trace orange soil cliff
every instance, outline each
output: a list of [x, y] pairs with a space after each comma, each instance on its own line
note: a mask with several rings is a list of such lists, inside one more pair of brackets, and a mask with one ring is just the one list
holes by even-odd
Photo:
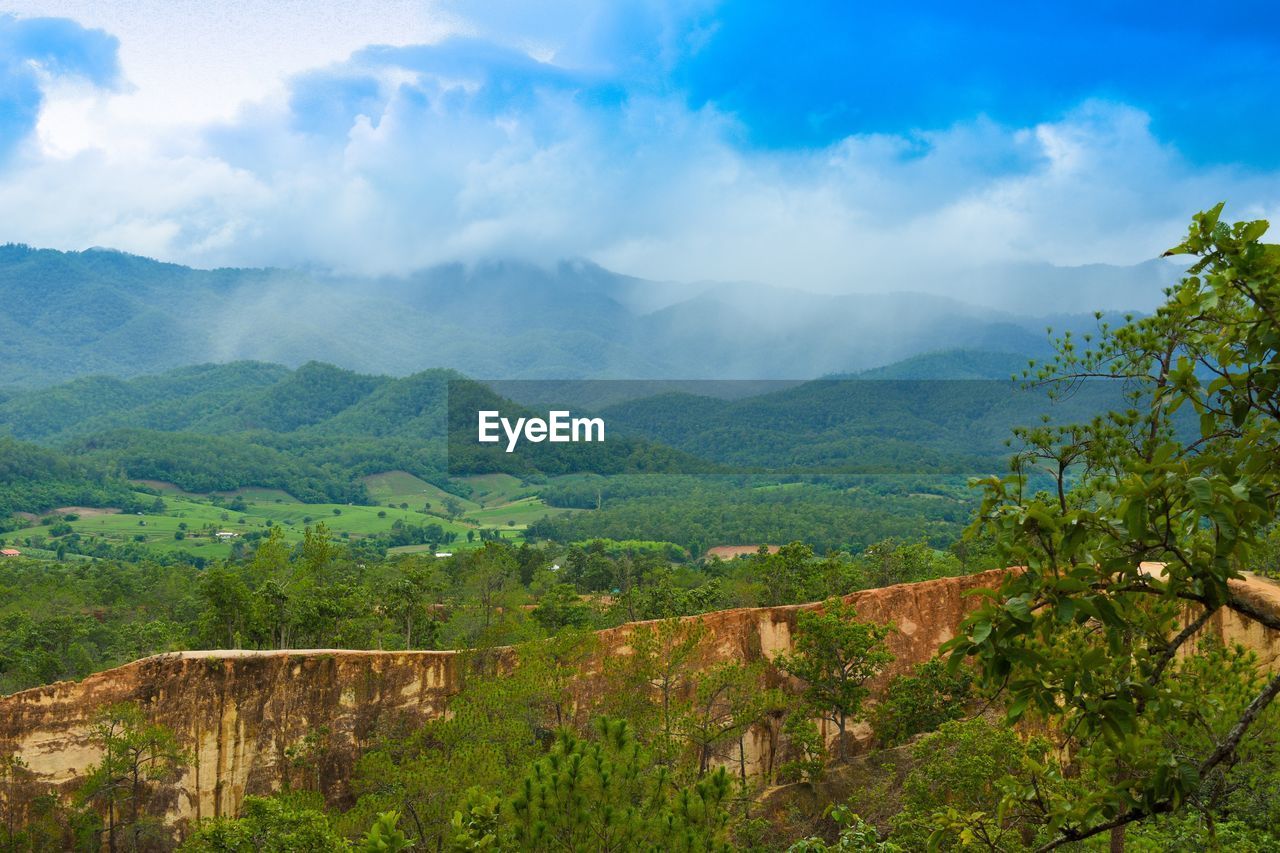
[[[64, 682], [0, 697], [0, 752], [21, 755], [39, 785], [71, 790], [100, 756], [88, 733], [93, 718], [104, 707], [128, 700], [139, 704], [150, 719], [172, 729], [193, 758], [168, 805], [168, 819], [175, 822], [236, 813], [245, 795], [277, 790], [286, 767], [285, 750], [322, 726], [331, 733], [319, 767], [325, 797], [332, 802], [344, 802], [355, 759], [372, 743], [380, 724], [442, 716], [458, 686], [458, 655], [450, 651], [397, 652], [310, 650], [185, 652], [154, 656], [74, 682]], [[895, 626], [887, 641], [896, 659], [878, 684], [931, 657], [980, 599], [968, 593], [997, 584], [1001, 571], [858, 592], [848, 597], [863, 619]], [[697, 617], [708, 629], [699, 652], [699, 664], [766, 659], [789, 649], [797, 612], [817, 604], [711, 612]], [[1208, 628], [1223, 637], [1247, 643], [1269, 667], [1280, 659], [1280, 635], [1225, 613]], [[598, 677], [605, 657], [626, 654], [634, 624], [600, 632], [601, 652], [585, 669], [574, 690], [582, 700], [603, 688]], [[747, 760], [756, 770], [771, 759], [769, 734], [760, 730], [747, 738]], [[1255, 592], [1280, 608], [1280, 595], [1265, 585]]]

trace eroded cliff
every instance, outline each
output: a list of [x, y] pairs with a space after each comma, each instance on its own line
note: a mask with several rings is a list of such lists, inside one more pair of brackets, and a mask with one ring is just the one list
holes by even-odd
[[[64, 682], [0, 698], [0, 751], [21, 756], [32, 775], [31, 792], [52, 787], [69, 792], [100, 757], [89, 732], [96, 713], [114, 703], [136, 702], [150, 719], [171, 728], [192, 757], [167, 806], [172, 823], [236, 813], [245, 795], [278, 790], [291, 768], [285, 752], [311, 733], [324, 732], [324, 749], [319, 752], [321, 790], [335, 804], [347, 798], [354, 762], [382, 727], [444, 715], [459, 684], [460, 657], [455, 652], [297, 651], [196, 651], [151, 657], [74, 682]], [[895, 626], [887, 641], [895, 660], [875, 686], [931, 657], [979, 600], [971, 592], [997, 584], [1000, 571], [858, 592], [848, 597], [864, 619]], [[812, 605], [717, 611], [696, 617], [707, 629], [698, 654], [699, 667], [725, 661], [769, 660], [789, 648], [797, 614]], [[579, 700], [589, 700], [603, 688], [601, 673], [607, 657], [627, 654], [636, 623], [600, 632], [600, 653], [587, 663], [573, 689]], [[1268, 667], [1280, 662], [1280, 636], [1230, 614], [1221, 615], [1208, 629], [1254, 648]], [[755, 732], [747, 739], [748, 763], [756, 768], [773, 759], [768, 732]], [[1280, 610], [1280, 595], [1265, 584], [1252, 591]], [[772, 669], [768, 677], [775, 682], [784, 678]]]

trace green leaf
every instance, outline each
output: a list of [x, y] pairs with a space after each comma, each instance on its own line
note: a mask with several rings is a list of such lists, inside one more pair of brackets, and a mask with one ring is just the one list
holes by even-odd
[[1007, 600], [1005, 604], [1005, 610], [1009, 613], [1011, 617], [1021, 622], [1031, 622], [1032, 616], [1028, 602], [1025, 597], [1019, 596]]
[[1241, 233], [1241, 239], [1247, 242], [1251, 242], [1256, 240], [1265, 234], [1269, 228], [1269, 222], [1266, 220], [1256, 220], [1246, 224]]
[[1186, 481], [1187, 487], [1196, 502], [1200, 504], [1206, 504], [1210, 503], [1212, 499], [1213, 491], [1211, 483], [1203, 477], [1193, 477]]
[[1024, 715], [1030, 700], [1029, 694], [1024, 693], [1015, 697], [1009, 704], [1006, 714], [1008, 720], [1012, 723], [1017, 722]]

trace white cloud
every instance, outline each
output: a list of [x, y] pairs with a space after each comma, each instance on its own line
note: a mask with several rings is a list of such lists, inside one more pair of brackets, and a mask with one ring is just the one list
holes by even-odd
[[422, 0], [118, 0], [3, 0], [3, 11], [26, 17], [68, 17], [87, 27], [104, 29], [120, 38], [120, 63], [129, 87], [102, 100], [90, 126], [60, 124], [49, 141], [55, 147], [77, 150], [89, 144], [108, 146], [119, 140], [233, 117], [245, 104], [285, 96], [287, 76], [343, 59], [365, 45], [430, 43], [468, 29], [457, 16]]
[[[474, 26], [418, 3], [334, 3], [312, 21], [307, 3], [271, 4], [271, 16], [233, 4], [143, 2], [118, 15], [110, 4], [56, 0], [15, 6], [66, 13], [120, 35], [123, 71], [132, 87], [118, 94], [50, 83], [37, 133], [0, 181], [0, 232], [8, 239], [68, 249], [100, 244], [195, 265], [318, 265], [354, 272], [399, 272], [444, 261], [501, 255], [542, 261], [583, 255], [622, 272], [662, 279], [752, 280], [824, 290], [909, 288], [947, 291], [947, 270], [1013, 261], [1134, 263], [1156, 255], [1179, 236], [1191, 212], [1227, 198], [1231, 215], [1261, 215], [1277, 207], [1277, 175], [1192, 166], [1154, 135], [1144, 114], [1122, 104], [1089, 103], [1053, 122], [1011, 128], [982, 119], [911, 135], [857, 135], [815, 151], [773, 151], [744, 146], [732, 115], [688, 108], [679, 93], [618, 91], [607, 77], [545, 64], [475, 42], [422, 51], [348, 53], [366, 43], [432, 42]], [[538, 39], [525, 50], [541, 57], [570, 55], [572, 46]], [[319, 85], [313, 105], [290, 107], [290, 97]]]

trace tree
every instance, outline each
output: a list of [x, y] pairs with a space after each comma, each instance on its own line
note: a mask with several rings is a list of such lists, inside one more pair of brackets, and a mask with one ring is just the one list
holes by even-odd
[[[1030, 713], [1046, 717], [1094, 769], [1091, 784], [1044, 804], [1045, 820], [1055, 833], [1047, 849], [1111, 831], [1115, 847], [1128, 823], [1184, 809], [1203, 781], [1234, 761], [1246, 736], [1280, 691], [1280, 675], [1263, 677], [1245, 704], [1219, 702], [1220, 693], [1188, 701], [1176, 681], [1186, 670], [1177, 663], [1198, 631], [1224, 609], [1280, 630], [1280, 615], [1258, 606], [1236, 583], [1258, 553], [1280, 502], [1280, 247], [1261, 243], [1267, 222], [1224, 223], [1220, 206], [1195, 216], [1187, 239], [1169, 253], [1193, 255], [1196, 260], [1154, 315], [1102, 330], [1082, 351], [1069, 336], [1059, 342], [1057, 358], [1030, 376], [1061, 396], [1092, 380], [1123, 383], [1127, 406], [1078, 426], [1042, 426], [1018, 432], [1026, 449], [1016, 457], [1010, 476], [985, 480], [978, 527], [993, 539], [1004, 564], [1026, 567], [1007, 576], [996, 595], [970, 617], [951, 649], [956, 657], [972, 657], [985, 687], [1003, 691], [1011, 721]], [[1187, 751], [1167, 748], [1205, 708], [1230, 709], [1230, 716], [1213, 723], [1211, 740]]]
[[167, 833], [160, 818], [147, 814], [147, 808], [159, 788], [176, 780], [187, 759], [170, 730], [157, 724], [149, 723], [134, 703], [112, 705], [97, 716], [90, 730], [92, 740], [103, 752], [101, 760], [90, 768], [78, 793], [78, 800], [93, 807], [103, 815], [108, 850], [120, 850], [120, 835], [124, 835], [126, 849], [136, 849], [145, 838]]
[[912, 747], [913, 767], [903, 784], [901, 811], [893, 818], [893, 840], [910, 850], [975, 847], [993, 851], [1024, 849], [1042, 830], [1038, 813], [1021, 801], [1008, 806], [1006, 794], [1029, 763], [1046, 760], [1050, 745], [1041, 738], [1026, 744], [1012, 728], [993, 725], [981, 718], [947, 722]]
[[487, 542], [484, 546], [471, 554], [465, 564], [464, 589], [478, 604], [481, 610], [483, 627], [487, 629], [490, 625], [495, 609], [499, 606], [504, 594], [510, 590], [516, 573], [516, 564], [510, 548], [499, 543]]
[[[433, 563], [426, 563], [419, 559], [410, 559], [403, 563], [403, 572], [400, 577], [392, 582], [384, 594], [386, 611], [404, 626], [405, 649], [413, 649], [415, 625], [426, 618], [427, 605], [438, 601], [445, 589], [445, 579]], [[427, 631], [428, 637], [434, 644], [433, 632]]]
[[803, 710], [794, 709], [786, 717], [782, 731], [787, 741], [787, 749], [791, 758], [780, 767], [778, 772], [784, 777], [793, 777], [812, 786], [821, 779], [826, 767], [827, 755], [825, 742], [817, 726]]
[[19, 841], [25, 833], [19, 833], [19, 807], [21, 790], [28, 785], [34, 776], [20, 755], [8, 754], [0, 757], [0, 820], [3, 824], [6, 850], [19, 850]]
[[558, 638], [518, 649], [519, 663], [497, 677], [469, 677], [449, 704], [450, 717], [433, 719], [402, 733], [389, 733], [359, 759], [353, 789], [358, 797], [356, 808], [344, 818], [349, 833], [363, 832], [379, 814], [392, 810], [401, 814], [405, 833], [423, 850], [438, 850], [451, 838], [450, 817], [465, 805], [468, 789], [478, 788], [502, 797], [513, 794], [522, 770], [545, 751], [545, 742], [556, 724], [556, 711], [565, 677], [549, 664], [562, 654], [566, 669], [574, 659], [572, 650], [558, 644]]
[[892, 679], [872, 711], [872, 723], [877, 739], [882, 746], [889, 747], [899, 745], [917, 734], [935, 730], [943, 723], [964, 716], [968, 703], [973, 699], [972, 674], [967, 668], [950, 669], [940, 658], [934, 658], [917, 665], [911, 675], [901, 675]]
[[599, 654], [600, 639], [594, 632], [569, 627], [562, 629], [552, 637], [524, 644], [517, 649], [519, 677], [538, 685], [538, 694], [545, 697], [545, 712], [531, 720], [533, 727], [540, 727], [544, 721], [557, 728], [572, 724], [576, 701], [574, 688], [588, 663]]
[[454, 819], [455, 828], [471, 827], [470, 836], [480, 845], [534, 851], [565, 850], [627, 851], [632, 850], [712, 851], [729, 849], [730, 812], [727, 807], [733, 783], [723, 768], [686, 788], [675, 788], [665, 767], [655, 766], [625, 721], [600, 718], [595, 727], [596, 740], [585, 740], [562, 728], [549, 754], [535, 763], [514, 795], [502, 809], [471, 807], [469, 815], [487, 818], [466, 820], [461, 812]]
[[848, 721], [858, 718], [869, 692], [867, 682], [880, 673], [894, 658], [882, 642], [892, 628], [858, 621], [854, 606], [833, 598], [825, 602], [821, 610], [805, 610], [798, 613], [793, 653], [777, 655], [775, 665], [804, 682], [803, 698], [812, 710], [835, 724], [838, 731], [837, 755], [841, 761], [847, 757], [846, 736]]
[[251, 583], [259, 583], [268, 578], [283, 578], [288, 574], [290, 550], [284, 539], [283, 528], [276, 526], [271, 528], [267, 536], [259, 541], [252, 560], [245, 570]]
[[258, 626], [265, 629], [268, 647], [279, 649], [289, 648], [289, 630], [291, 626], [295, 602], [288, 585], [274, 577], [265, 580], [254, 592], [254, 617]]
[[304, 540], [302, 546], [302, 556], [305, 569], [313, 579], [320, 577], [329, 566], [335, 555], [336, 550], [331, 541], [331, 533], [328, 527], [323, 522], [319, 522], [314, 527], [306, 526], [304, 532]]
[[[350, 843], [334, 830], [319, 798], [314, 796], [283, 795], [272, 797], [247, 796], [243, 802], [240, 816], [236, 818], [215, 818], [202, 821], [192, 836], [180, 849], [184, 853], [340, 853], [351, 849]], [[390, 847], [373, 849], [398, 849]]]
[[811, 545], [796, 541], [782, 547], [775, 553], [770, 555], [764, 545], [751, 559], [757, 576], [768, 579], [763, 603], [767, 606], [817, 600], [831, 590], [839, 576], [839, 562], [833, 559], [816, 559]]
[[924, 541], [905, 544], [890, 538], [869, 547], [862, 553], [860, 561], [867, 587], [876, 588], [959, 574], [962, 568], [958, 559], [952, 554], [939, 555]]
[[700, 621], [690, 621], [674, 618], [661, 621], [657, 626], [637, 626], [631, 636], [632, 655], [611, 657], [606, 662], [606, 677], [615, 687], [608, 695], [606, 705], [612, 713], [629, 721], [640, 739], [655, 752], [656, 760], [667, 767], [673, 766], [678, 758], [677, 724], [686, 712], [694, 666], [701, 642], [706, 637], [706, 626]]
[[[1161, 732], [1165, 739], [1160, 746], [1181, 760], [1195, 760], [1221, 741], [1266, 682], [1256, 655], [1240, 646], [1226, 647], [1216, 636], [1201, 636], [1195, 652], [1173, 665], [1177, 668], [1175, 689], [1181, 693], [1184, 702], [1198, 708], [1198, 712]], [[1200, 778], [1198, 786], [1187, 794], [1187, 805], [1202, 828], [1202, 847], [1216, 847], [1218, 828], [1231, 821], [1244, 821], [1258, 829], [1274, 834], [1280, 812], [1280, 707], [1273, 704], [1263, 711], [1240, 742], [1234, 755]], [[1271, 838], [1271, 848], [1280, 843], [1280, 838]]]
[[540, 597], [532, 615], [548, 632], [555, 632], [566, 626], [577, 628], [587, 627], [592, 617], [592, 608], [580, 599], [577, 590], [572, 584], [555, 584]]
[[741, 781], [746, 782], [744, 738], [748, 730], [779, 704], [778, 692], [762, 688], [764, 663], [743, 664], [733, 661], [718, 664], [700, 675], [695, 686], [693, 701], [681, 725], [685, 735], [697, 754], [699, 779], [708, 772], [711, 760], [723, 744], [737, 743]]

